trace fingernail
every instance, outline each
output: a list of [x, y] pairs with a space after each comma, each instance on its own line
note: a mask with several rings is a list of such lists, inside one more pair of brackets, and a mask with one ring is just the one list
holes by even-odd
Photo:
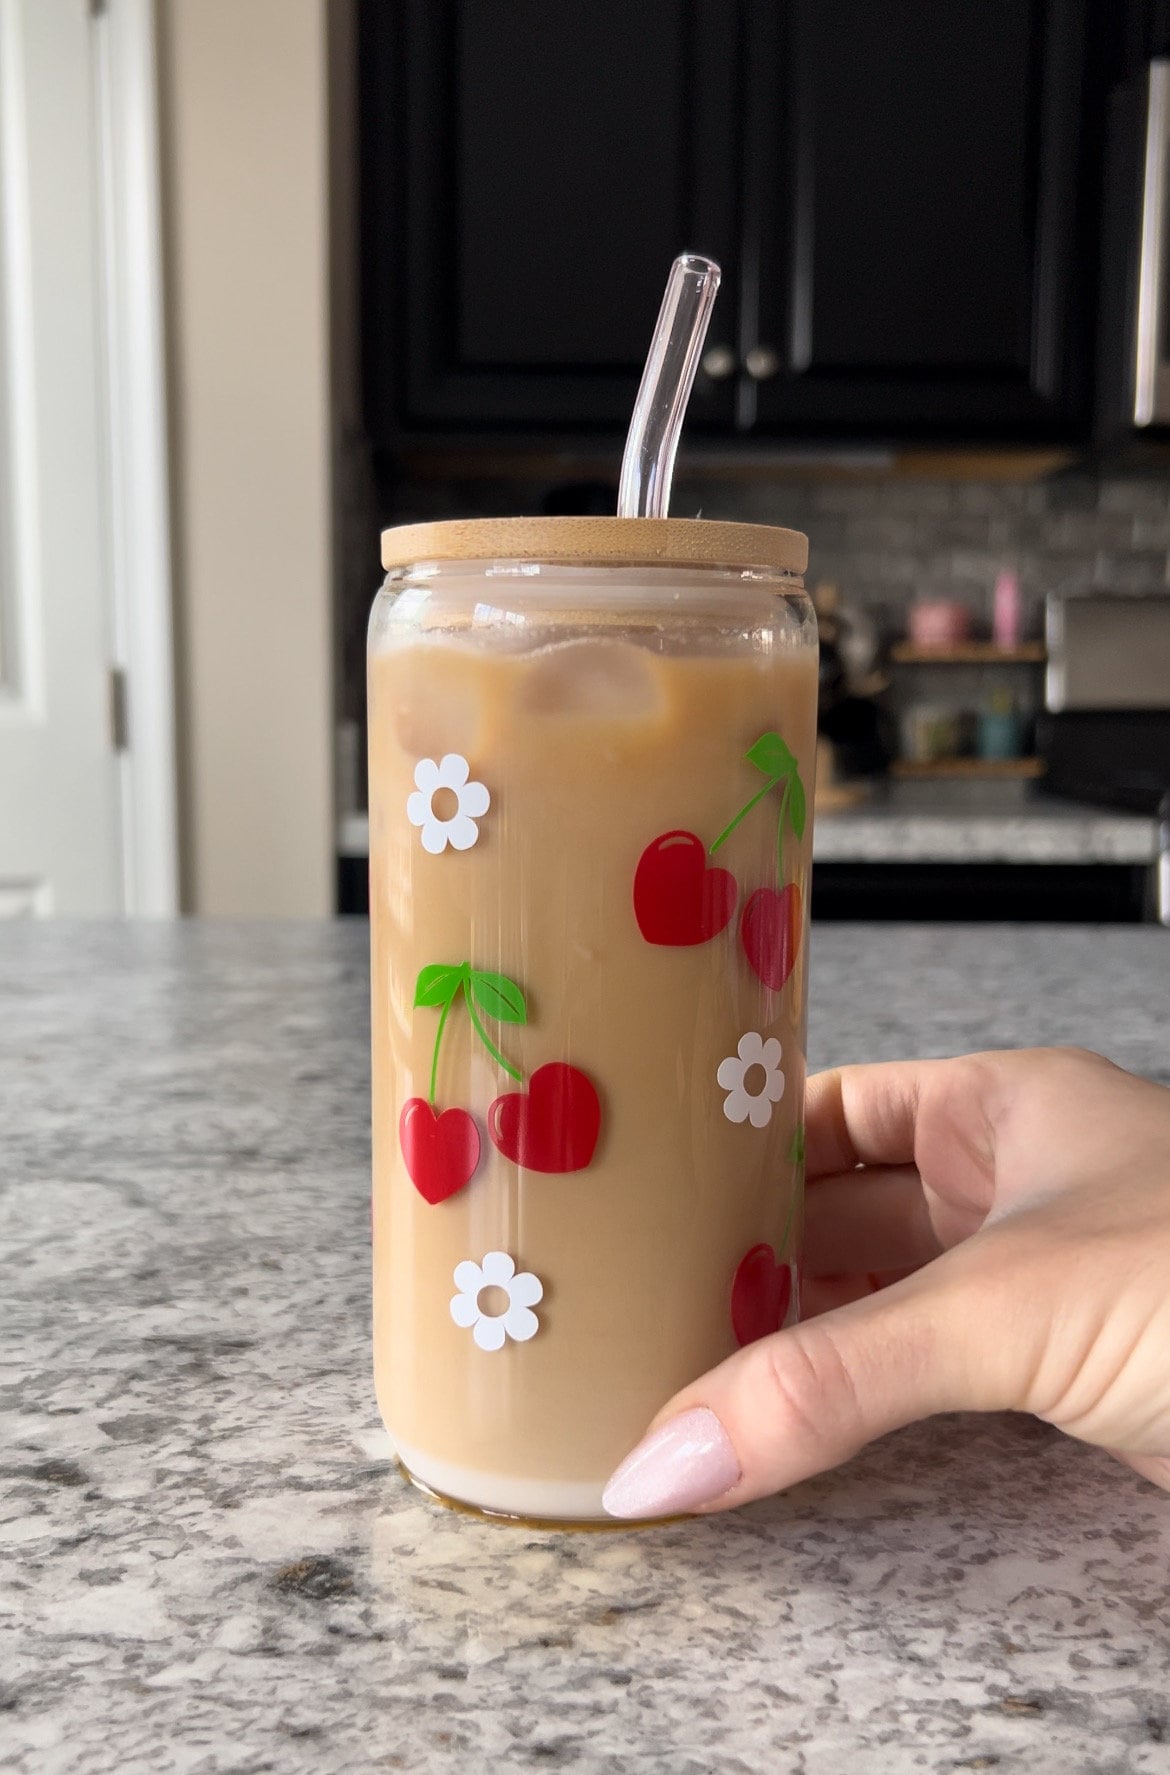
[[639, 1444], [614, 1472], [603, 1493], [603, 1507], [612, 1516], [632, 1519], [684, 1512], [714, 1500], [734, 1486], [741, 1476], [739, 1462], [727, 1433], [717, 1416], [708, 1408], [694, 1408], [669, 1421]]

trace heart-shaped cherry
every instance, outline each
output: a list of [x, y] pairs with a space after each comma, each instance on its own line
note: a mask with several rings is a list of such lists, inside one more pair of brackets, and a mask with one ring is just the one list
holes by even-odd
[[601, 1106], [595, 1087], [585, 1074], [567, 1063], [555, 1062], [543, 1065], [532, 1074], [527, 1092], [508, 1093], [495, 1099], [488, 1112], [489, 1136], [502, 1154], [527, 1170], [550, 1173], [567, 1173], [585, 1168], [592, 1158], [600, 1130]]
[[770, 888], [761, 888], [752, 893], [745, 905], [740, 924], [741, 940], [751, 966], [762, 982], [778, 992], [787, 981], [796, 962], [801, 926], [801, 902], [799, 888], [792, 882], [779, 893]]
[[691, 946], [707, 942], [726, 927], [733, 916], [739, 890], [734, 876], [725, 869], [707, 866], [707, 853], [701, 839], [690, 831], [677, 830], [660, 835], [643, 851], [636, 868], [633, 890], [635, 916], [644, 939], [653, 944], [665, 946]]
[[732, 1327], [738, 1344], [743, 1346], [780, 1329], [788, 1312], [792, 1296], [792, 1273], [789, 1264], [779, 1264], [770, 1245], [761, 1243], [749, 1250], [738, 1266], [732, 1283], [731, 1308]]
[[451, 1108], [440, 1112], [424, 1098], [414, 1096], [404, 1104], [399, 1123], [400, 1144], [408, 1172], [417, 1189], [429, 1204], [437, 1204], [458, 1192], [469, 1182], [479, 1163], [481, 1145], [479, 1129], [472, 1115], [462, 1108]]

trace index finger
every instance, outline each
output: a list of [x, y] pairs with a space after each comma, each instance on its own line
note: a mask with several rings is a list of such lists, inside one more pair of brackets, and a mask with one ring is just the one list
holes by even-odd
[[915, 1166], [926, 1189], [982, 1215], [990, 1209], [995, 1187], [997, 1129], [1012, 1092], [1005, 1092], [1005, 1081], [1026, 1079], [1036, 1057], [1021, 1053], [981, 1053], [954, 1058], [850, 1066], [809, 1079], [806, 1118], [806, 1175], [811, 1179], [847, 1173], [861, 1167]]
[[908, 1061], [846, 1066], [810, 1076], [806, 1088], [806, 1175], [808, 1179], [851, 1171], [861, 1164], [905, 1165], [914, 1161], [916, 1126], [924, 1072], [942, 1063]]

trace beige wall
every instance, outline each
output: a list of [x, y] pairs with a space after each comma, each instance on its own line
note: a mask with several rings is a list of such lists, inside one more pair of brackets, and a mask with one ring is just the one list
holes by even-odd
[[184, 910], [211, 915], [321, 915], [333, 909], [332, 668], [326, 0], [158, 0], [176, 582]]

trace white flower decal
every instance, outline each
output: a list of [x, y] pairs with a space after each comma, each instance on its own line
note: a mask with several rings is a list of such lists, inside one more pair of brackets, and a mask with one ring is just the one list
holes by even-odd
[[[416, 764], [414, 775], [416, 790], [407, 799], [407, 813], [412, 824], [421, 828], [421, 843], [428, 853], [440, 855], [449, 843], [455, 850], [464, 851], [475, 845], [478, 835], [476, 820], [487, 813], [490, 803], [489, 791], [481, 782], [469, 780], [470, 768], [468, 762], [462, 755], [446, 754], [438, 763], [426, 757]], [[433, 811], [434, 795], [441, 790], [451, 791], [456, 797], [456, 812], [443, 819]]]
[[[457, 1265], [452, 1277], [458, 1291], [449, 1302], [452, 1319], [460, 1328], [471, 1328], [476, 1345], [484, 1351], [500, 1350], [507, 1338], [522, 1342], [532, 1338], [540, 1327], [537, 1315], [531, 1310], [543, 1297], [543, 1284], [530, 1272], [516, 1273], [513, 1259], [504, 1252], [487, 1252], [480, 1265], [468, 1259]], [[479, 1305], [479, 1295], [485, 1288], [497, 1288], [507, 1296], [508, 1305], [502, 1313], [488, 1313]]]
[[[730, 1121], [737, 1124], [748, 1120], [756, 1128], [766, 1127], [771, 1118], [773, 1105], [783, 1098], [785, 1079], [779, 1065], [782, 1051], [780, 1042], [775, 1036], [765, 1041], [756, 1031], [743, 1034], [738, 1044], [738, 1057], [730, 1056], [722, 1060], [717, 1071], [717, 1082], [727, 1093], [723, 1112]], [[750, 1071], [758, 1066], [764, 1072], [763, 1081], [758, 1091], [749, 1091], [745, 1082]]]

